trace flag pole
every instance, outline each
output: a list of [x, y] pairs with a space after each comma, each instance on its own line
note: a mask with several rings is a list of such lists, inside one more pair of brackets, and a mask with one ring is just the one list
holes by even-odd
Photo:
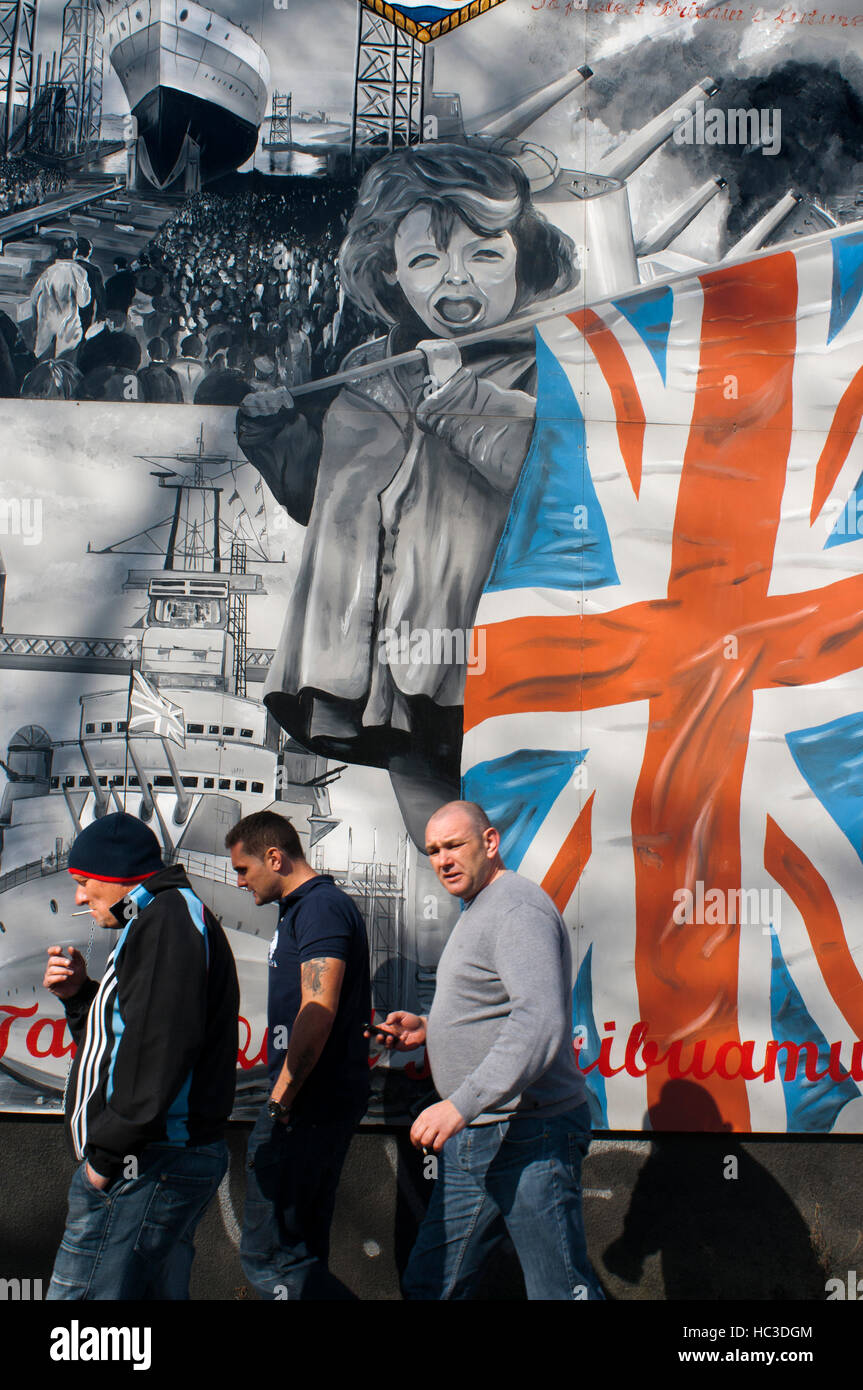
[[129, 727], [132, 716], [132, 696], [134, 684], [135, 657], [132, 653], [129, 658], [129, 678], [127, 696], [127, 703], [125, 737], [124, 777], [123, 788], [123, 811], [126, 811], [127, 794], [129, 778], [129, 763], [131, 752]]
[[[570, 313], [595, 311], [642, 293], [679, 286], [720, 270], [726, 273], [737, 265], [768, 257], [786, 251], [793, 245], [794, 252], [815, 241], [831, 238], [845, 231], [844, 226], [779, 243], [735, 258], [672, 273], [607, 294], [587, 302], [583, 299], [583, 290], [571, 290], [541, 303], [536, 309], [497, 325], [478, 330], [451, 339], [455, 346], [462, 347], [528, 332], [544, 322]], [[425, 361], [425, 355], [418, 347], [290, 388], [290, 395], [295, 398], [377, 375], [382, 371]]]
[[[458, 348], [497, 339], [503, 335], [514, 336], [533, 331], [536, 325], [547, 320], [586, 307], [573, 290], [566, 294], [544, 302], [542, 308], [498, 325], [462, 335], [451, 340]], [[384, 370], [426, 361], [422, 350], [415, 348], [321, 378], [290, 388], [290, 395], [295, 398], [379, 374]], [[618, 294], [607, 298], [621, 298]]]

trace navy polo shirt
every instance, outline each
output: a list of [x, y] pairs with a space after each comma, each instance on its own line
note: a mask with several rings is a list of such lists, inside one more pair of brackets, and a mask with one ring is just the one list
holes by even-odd
[[337, 886], [329, 875], [317, 875], [280, 901], [280, 920], [269, 952], [268, 1027], [268, 1067], [271, 1087], [278, 1080], [285, 1058], [285, 1047], [301, 1004], [301, 965], [316, 958], [331, 957], [346, 961], [336, 1019], [318, 1062], [301, 1087], [292, 1108], [292, 1114], [320, 1120], [348, 1109], [363, 1109], [369, 1093], [368, 1041], [362, 1034], [371, 1009], [368, 945], [364, 921], [352, 899]]

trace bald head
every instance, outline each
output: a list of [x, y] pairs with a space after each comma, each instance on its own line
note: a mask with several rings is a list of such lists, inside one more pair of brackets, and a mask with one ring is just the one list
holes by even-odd
[[443, 886], [452, 894], [469, 901], [505, 869], [499, 853], [500, 837], [484, 811], [476, 802], [453, 801], [439, 808], [429, 820], [426, 830], [426, 852]]
[[483, 808], [477, 802], [462, 800], [456, 800], [447, 803], [440, 807], [431, 817], [428, 823], [429, 827], [440, 817], [455, 811], [461, 811], [467, 816], [474, 831], [481, 836], [484, 832], [492, 827], [491, 822]]

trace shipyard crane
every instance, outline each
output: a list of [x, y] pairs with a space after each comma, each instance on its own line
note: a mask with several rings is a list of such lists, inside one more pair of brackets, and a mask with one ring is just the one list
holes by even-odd
[[[70, 157], [86, 151], [99, 141], [102, 115], [103, 49], [104, 16], [100, 0], [68, 0], [64, 7], [60, 50], [43, 69], [41, 53], [34, 59], [37, 7], [40, 0], [0, 0], [0, 35], [5, 34], [4, 11], [16, 12], [18, 39], [12, 42], [13, 53], [8, 56], [0, 41], [0, 81], [6, 75], [6, 111], [4, 127], [4, 152], [19, 153], [26, 149], [55, 156]], [[25, 111], [22, 119], [14, 120], [13, 100], [16, 92], [27, 100], [18, 106]]]
[[0, 78], [5, 94], [5, 110], [3, 128], [3, 152], [8, 155], [13, 134], [16, 96], [24, 98], [27, 119], [29, 119], [33, 96], [33, 57], [38, 17], [38, 0], [0, 0]]

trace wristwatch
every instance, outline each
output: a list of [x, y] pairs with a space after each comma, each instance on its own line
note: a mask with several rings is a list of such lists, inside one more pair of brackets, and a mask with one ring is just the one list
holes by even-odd
[[284, 1119], [290, 1114], [290, 1107], [282, 1104], [271, 1097], [267, 1103], [267, 1111], [270, 1118], [274, 1120]]

